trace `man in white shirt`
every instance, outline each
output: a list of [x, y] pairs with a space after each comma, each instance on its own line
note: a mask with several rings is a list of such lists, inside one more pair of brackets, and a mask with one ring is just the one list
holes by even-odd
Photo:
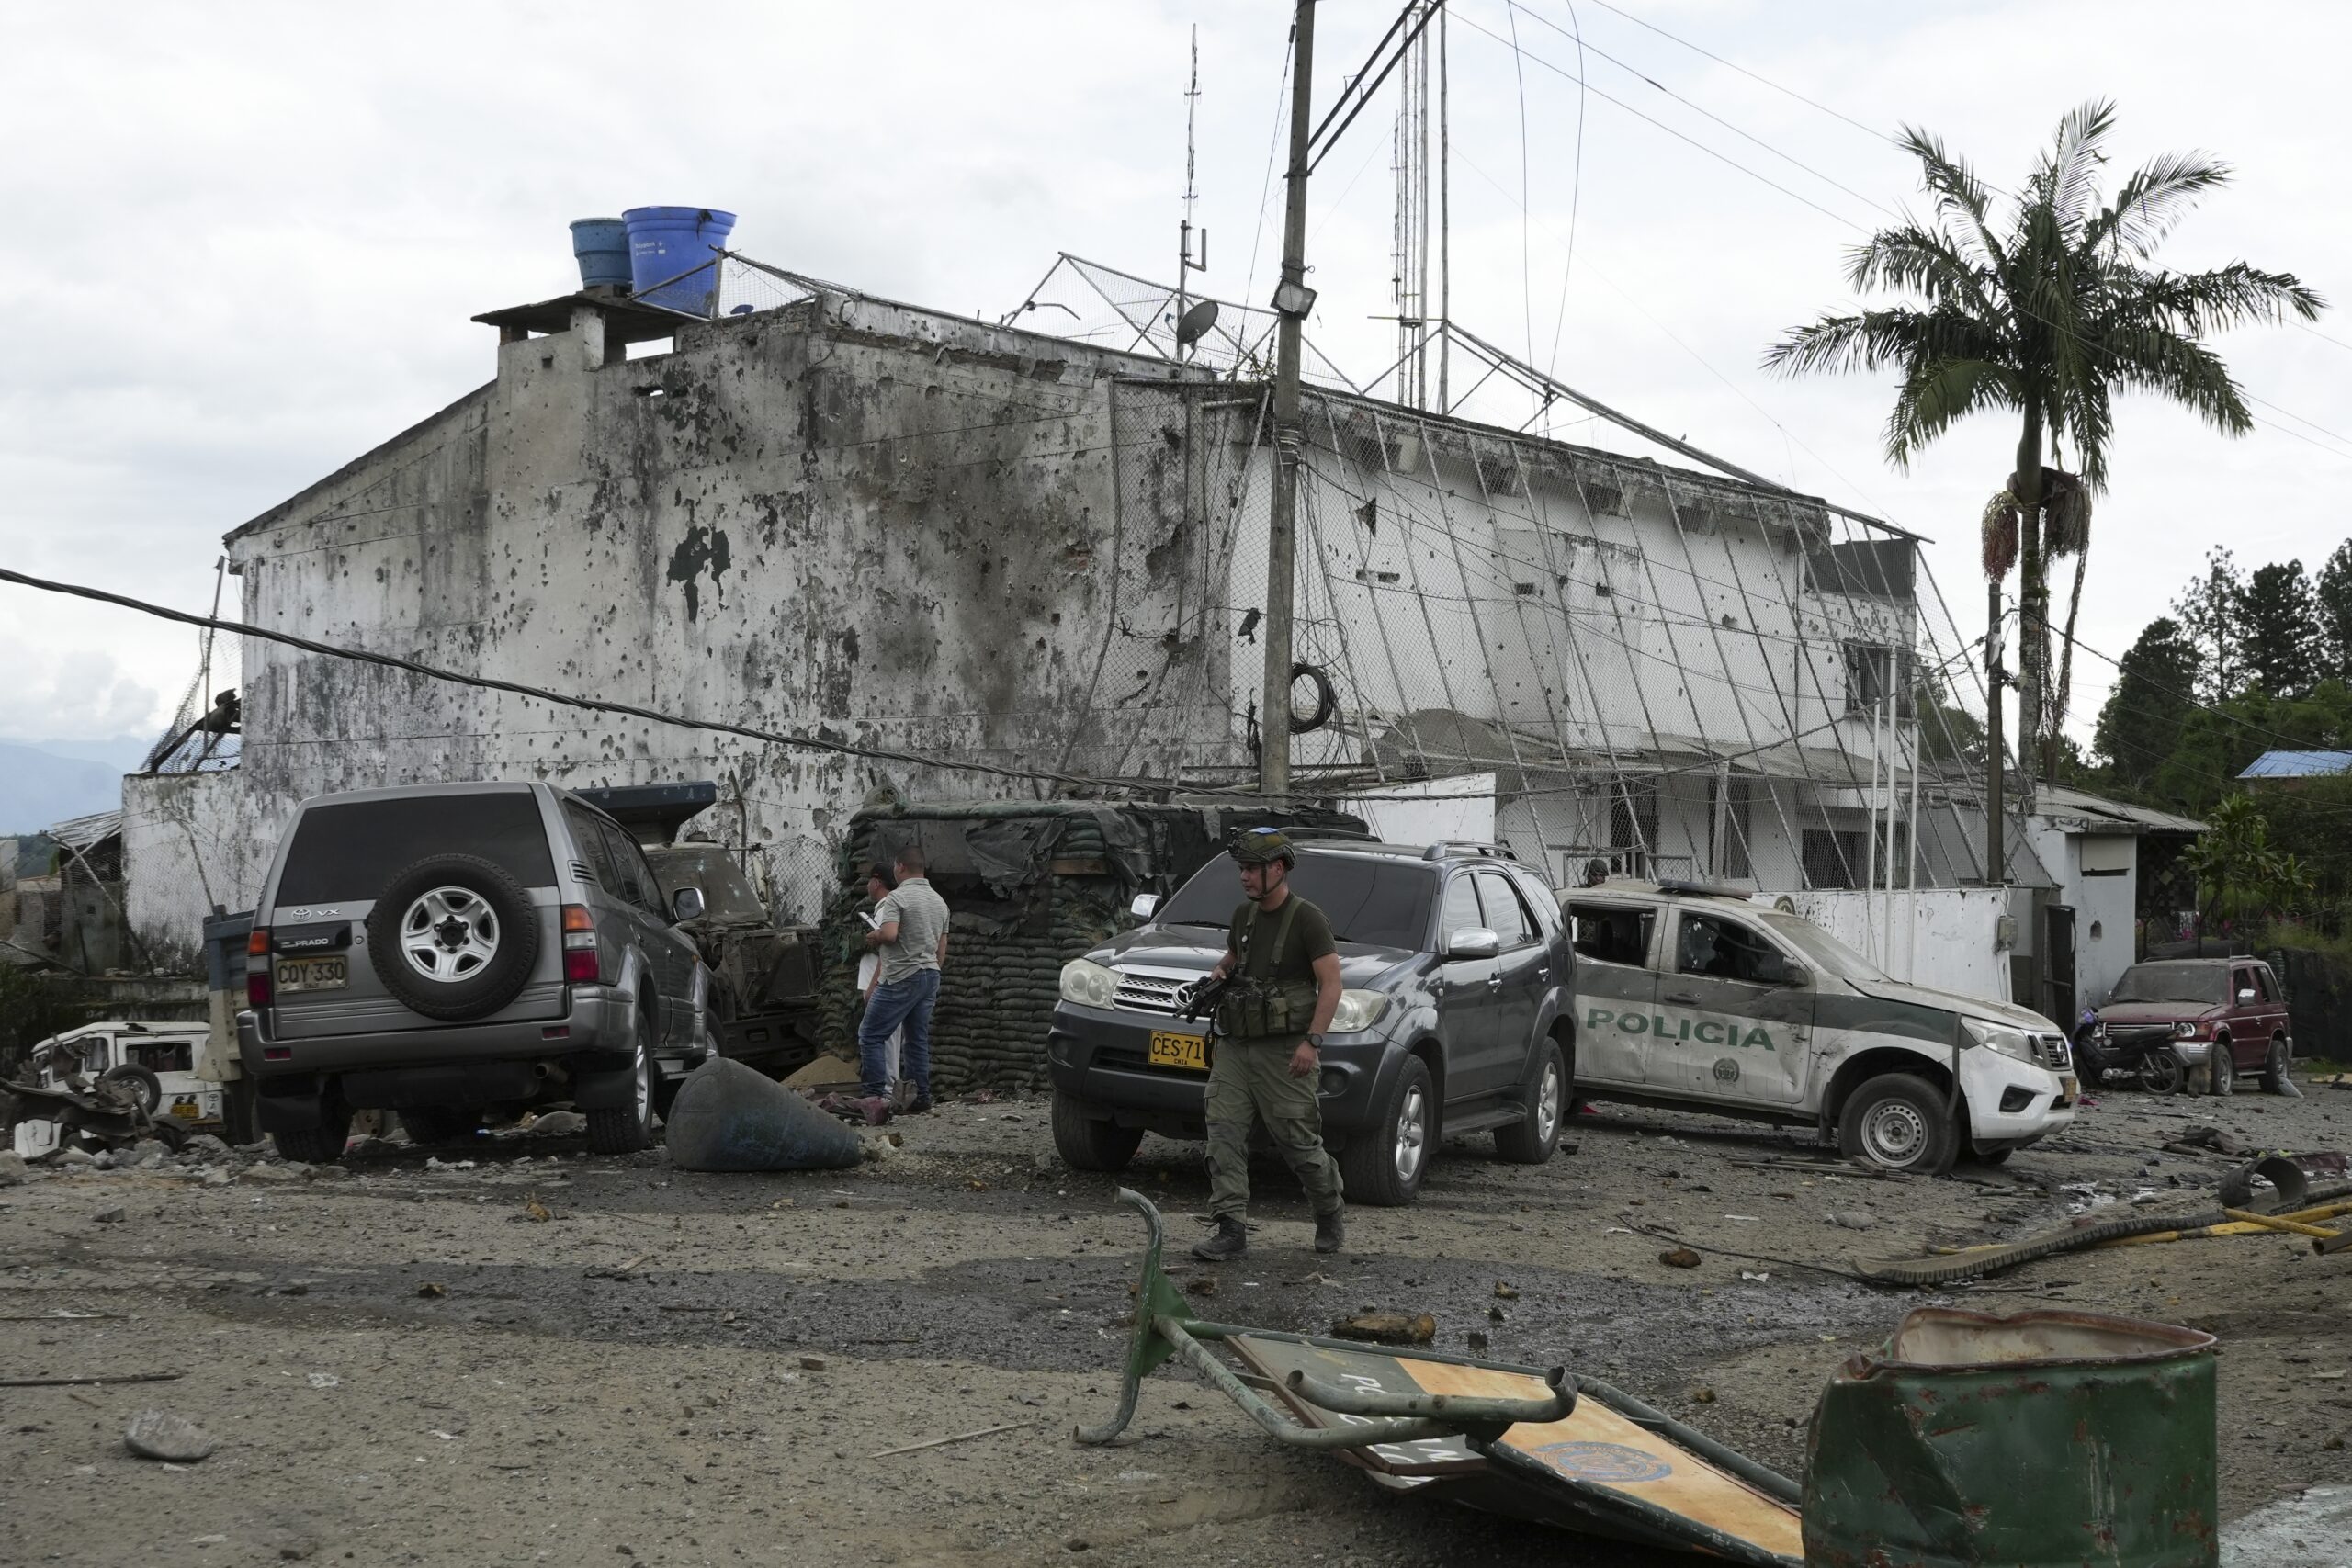
[[927, 881], [922, 851], [910, 845], [899, 851], [893, 863], [898, 886], [876, 906], [875, 926], [864, 940], [881, 960], [881, 974], [858, 1030], [863, 1092], [870, 1098], [889, 1095], [888, 1041], [893, 1032], [904, 1028], [899, 1071], [913, 1091], [907, 1111], [916, 1115], [931, 1111], [930, 1027], [947, 943], [948, 910], [944, 901]]

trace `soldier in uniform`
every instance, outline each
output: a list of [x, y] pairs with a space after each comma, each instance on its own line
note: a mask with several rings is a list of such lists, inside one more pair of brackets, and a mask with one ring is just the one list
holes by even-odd
[[1323, 1146], [1318, 1100], [1319, 1047], [1342, 996], [1342, 977], [1330, 924], [1323, 911], [1292, 892], [1287, 882], [1296, 853], [1280, 830], [1260, 828], [1240, 835], [1233, 850], [1246, 897], [1228, 927], [1228, 947], [1210, 978], [1232, 977], [1216, 1007], [1215, 1053], [1206, 1094], [1213, 1235], [1192, 1249], [1202, 1259], [1217, 1261], [1239, 1257], [1247, 1248], [1248, 1157], [1252, 1122], [1260, 1119], [1313, 1201], [1317, 1252], [1334, 1253], [1344, 1244], [1342, 1186], [1337, 1165]]

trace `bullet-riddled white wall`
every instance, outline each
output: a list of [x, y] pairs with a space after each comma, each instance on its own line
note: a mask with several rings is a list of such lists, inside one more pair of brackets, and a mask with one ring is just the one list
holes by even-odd
[[1915, 893], [1867, 894], [1860, 891], [1810, 891], [1788, 895], [1797, 912], [1819, 925], [1898, 980], [1972, 997], [2010, 999], [2009, 954], [1996, 944], [1999, 922], [2009, 911], [2009, 892], [2004, 888], [1923, 888]]

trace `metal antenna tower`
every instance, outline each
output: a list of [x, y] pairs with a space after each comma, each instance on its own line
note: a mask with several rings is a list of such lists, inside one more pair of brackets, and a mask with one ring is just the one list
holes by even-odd
[[1423, 411], [1429, 406], [1429, 288], [1430, 282], [1429, 123], [1430, 55], [1425, 24], [1435, 6], [1430, 0], [1415, 0], [1406, 7], [1405, 26], [1410, 35], [1399, 73], [1400, 98], [1394, 129], [1392, 167], [1395, 182], [1392, 294], [1397, 316], [1398, 401]]
[[1187, 273], [1205, 269], [1207, 265], [1207, 230], [1202, 228], [1198, 260], [1193, 259], [1193, 217], [1197, 197], [1195, 175], [1195, 124], [1199, 90], [1197, 27], [1195, 23], [1191, 30], [1190, 73], [1188, 87], [1185, 169], [1174, 314], [1177, 360], [1185, 360], [1192, 340], [1182, 331], [1187, 313]]

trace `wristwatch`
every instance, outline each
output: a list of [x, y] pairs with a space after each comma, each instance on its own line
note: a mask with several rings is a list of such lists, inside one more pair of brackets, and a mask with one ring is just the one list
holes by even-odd
[[1319, 1052], [1324, 1043], [1324, 1035], [1318, 1032], [1310, 1032], [1305, 1036], [1305, 1043]]

